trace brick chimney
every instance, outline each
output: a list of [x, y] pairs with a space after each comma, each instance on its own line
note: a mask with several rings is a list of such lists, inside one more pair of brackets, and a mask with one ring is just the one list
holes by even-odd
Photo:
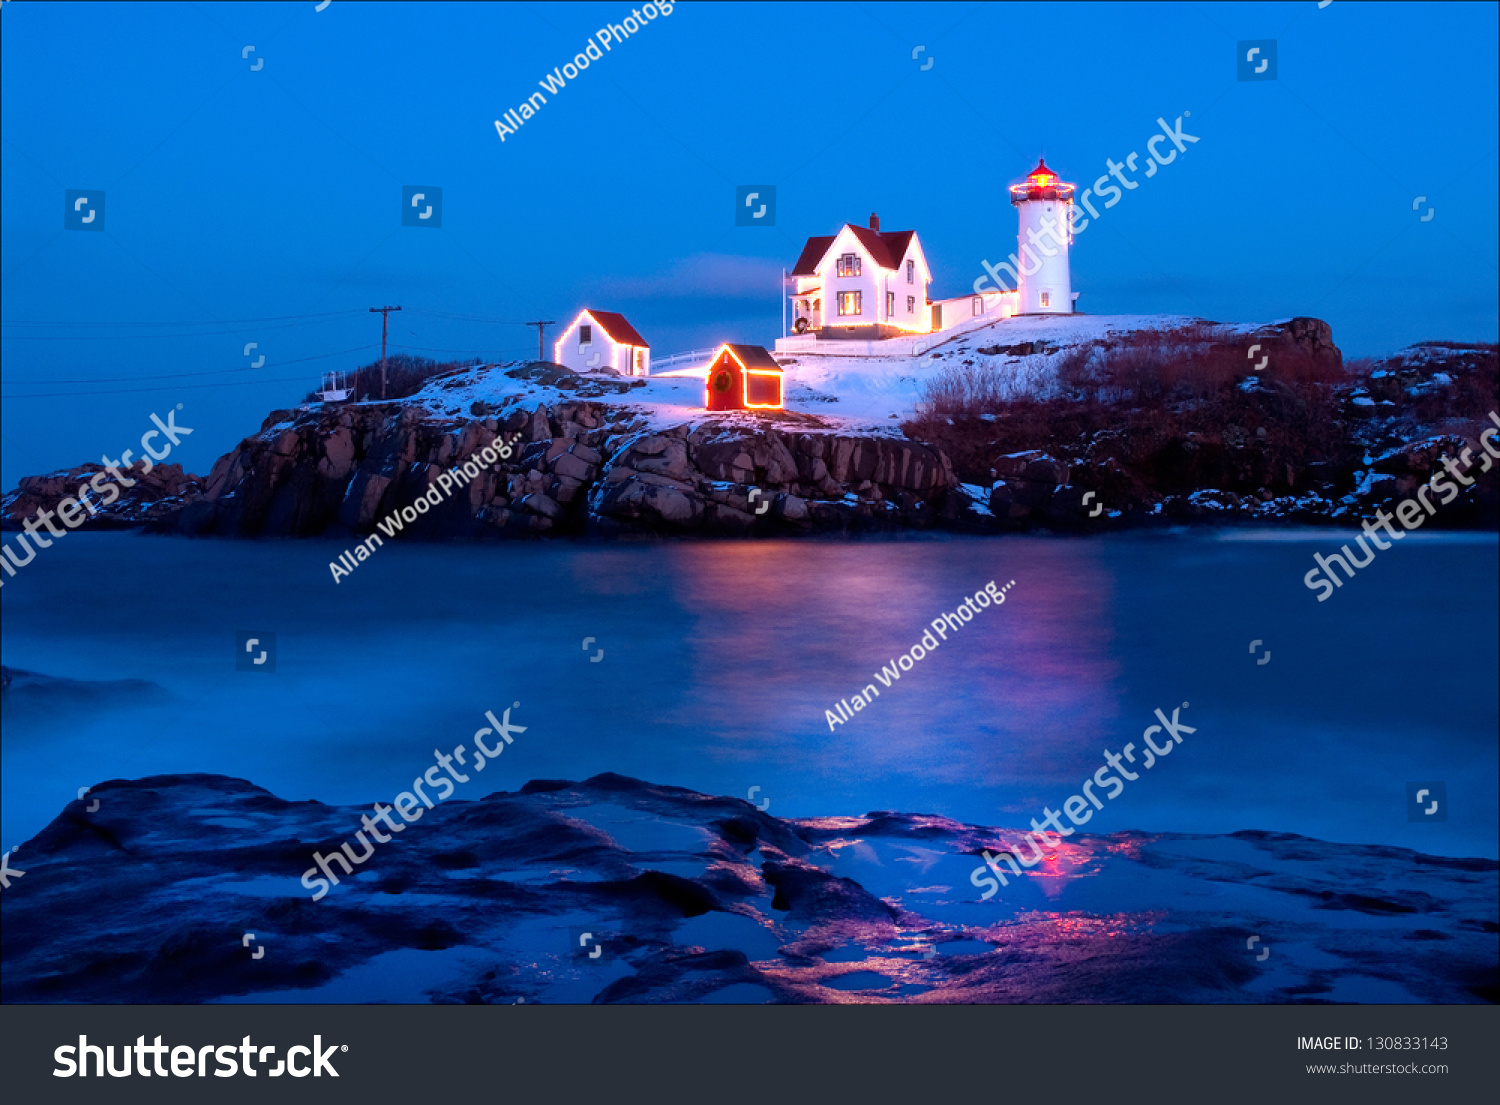
[[869, 227], [872, 231], [879, 231], [880, 227], [878, 214], [872, 212], [870, 216]]

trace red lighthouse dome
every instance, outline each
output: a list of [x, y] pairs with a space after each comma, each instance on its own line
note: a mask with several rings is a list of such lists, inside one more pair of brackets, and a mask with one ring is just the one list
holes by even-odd
[[1062, 183], [1056, 173], [1047, 166], [1044, 159], [1039, 159], [1038, 165], [1025, 179], [1023, 183], [1010, 186], [1010, 199], [1013, 204], [1034, 200], [1059, 200], [1068, 202], [1072, 200], [1075, 189], [1074, 184]]

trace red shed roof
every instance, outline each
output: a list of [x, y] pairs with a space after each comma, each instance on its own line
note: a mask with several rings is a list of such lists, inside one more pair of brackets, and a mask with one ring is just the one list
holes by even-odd
[[731, 351], [743, 366], [747, 368], [782, 370], [781, 367], [764, 347], [753, 345], [727, 343], [721, 348]]
[[587, 313], [616, 344], [650, 348], [647, 342], [620, 313], [585, 309], [583, 313]]
[[[880, 267], [890, 270], [896, 269], [905, 253], [915, 232], [911, 230], [887, 232], [881, 232], [852, 224], [846, 224], [846, 228], [850, 230]], [[838, 235], [812, 237], [808, 239], [792, 273], [793, 276], [810, 276], [814, 273]]]

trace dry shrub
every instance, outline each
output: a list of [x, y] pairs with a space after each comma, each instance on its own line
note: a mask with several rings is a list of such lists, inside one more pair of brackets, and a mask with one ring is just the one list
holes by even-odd
[[[1202, 322], [1170, 331], [1141, 331], [1071, 349], [1060, 356], [1057, 369], [1062, 399], [1007, 401], [1003, 370], [977, 366], [954, 366], [941, 370], [929, 383], [907, 432], [945, 450], [965, 482], [987, 483], [997, 457], [1035, 448], [1069, 460], [1112, 458], [1158, 486], [1209, 479], [1210, 485], [1245, 491], [1285, 486], [1287, 466], [1346, 459], [1350, 448], [1340, 411], [1339, 385], [1348, 377], [1335, 357], [1317, 361], [1288, 340], [1266, 345], [1273, 362], [1258, 375], [1246, 354], [1252, 339]], [[1249, 438], [1253, 439], [1254, 465], [1224, 450]], [[1196, 443], [1187, 455], [1181, 451], [1190, 433]]]
[[990, 364], [950, 364], [944, 366], [920, 385], [916, 411], [918, 419], [941, 419], [975, 417], [987, 413], [993, 413], [1004, 406], [1007, 393], [1000, 370]]
[[[408, 354], [399, 353], [387, 356], [385, 370], [385, 398], [393, 400], [416, 394], [431, 377], [483, 363], [478, 357], [468, 362], [439, 362]], [[378, 400], [382, 398], [381, 363], [378, 359], [348, 374], [351, 388], [357, 384], [357, 394], [351, 397], [351, 401], [363, 401]], [[310, 392], [304, 402], [321, 401], [318, 392]]]

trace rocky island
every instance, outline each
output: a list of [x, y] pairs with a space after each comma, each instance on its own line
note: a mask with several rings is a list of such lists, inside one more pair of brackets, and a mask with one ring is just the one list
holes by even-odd
[[[1497, 407], [1497, 347], [1435, 342], [1414, 346], [1382, 361], [1345, 365], [1326, 324], [1311, 318], [1237, 330], [1192, 320], [1101, 320], [1074, 316], [1031, 327], [1051, 337], [985, 345], [997, 327], [960, 338], [932, 354], [870, 369], [909, 388], [911, 403], [878, 425], [868, 408], [841, 415], [837, 387], [858, 375], [835, 357], [787, 359], [788, 410], [709, 413], [701, 409], [702, 379], [669, 373], [649, 381], [543, 362], [471, 366], [435, 375], [415, 394], [391, 402], [314, 403], [276, 412], [201, 478], [166, 465], [84, 526], [145, 526], [152, 532], [246, 537], [370, 535], [378, 519], [421, 500], [441, 476], [503, 438], [516, 451], [406, 527], [403, 537], [470, 540], [542, 535], [773, 535], [941, 529], [983, 533], [1041, 528], [1071, 531], [1202, 522], [1355, 524], [1430, 479], [1444, 458], [1471, 447]], [[26, 479], [0, 503], [0, 522], [12, 529], [61, 498], [96, 465]], [[1490, 469], [1434, 522], [1452, 528], [1494, 527], [1500, 517], [1500, 473]], [[1272, 368], [1259, 372], [1244, 354], [1254, 347]], [[1012, 319], [1013, 336], [1032, 320]]]

